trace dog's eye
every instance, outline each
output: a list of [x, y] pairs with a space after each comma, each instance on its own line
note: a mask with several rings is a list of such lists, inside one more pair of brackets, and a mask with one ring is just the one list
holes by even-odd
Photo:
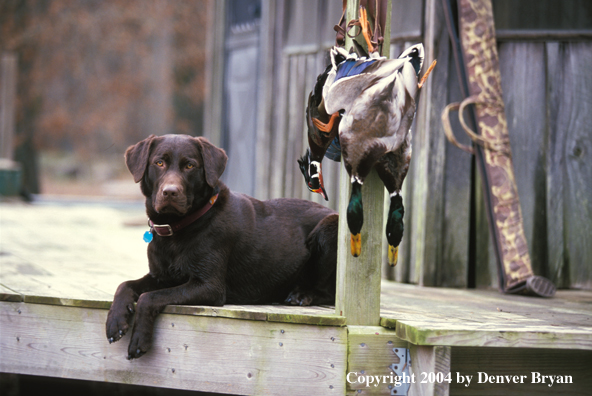
[[164, 165], [164, 161], [160, 160], [157, 160], [155, 164], [160, 167], [163, 167]]
[[194, 168], [194, 164], [190, 163], [187, 163], [185, 167], [187, 168], [185, 169], [190, 169]]

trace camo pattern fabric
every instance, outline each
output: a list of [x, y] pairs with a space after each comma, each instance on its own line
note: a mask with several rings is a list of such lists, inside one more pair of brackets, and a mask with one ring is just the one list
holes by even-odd
[[524, 231], [520, 205], [513, 167], [507, 124], [502, 96], [500, 71], [491, 0], [459, 0], [460, 32], [469, 82], [469, 94], [474, 100], [478, 125], [483, 141], [487, 177], [490, 184], [490, 198], [498, 243], [498, 258], [503, 262], [503, 290], [508, 291], [523, 284], [533, 273]]

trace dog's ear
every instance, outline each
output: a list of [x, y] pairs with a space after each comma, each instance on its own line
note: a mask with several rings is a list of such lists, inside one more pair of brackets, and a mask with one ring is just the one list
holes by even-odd
[[227, 163], [228, 158], [224, 150], [215, 146], [205, 138], [201, 137], [194, 138], [201, 150], [204, 166], [205, 175], [207, 184], [211, 187], [215, 187], [224, 171]]
[[129, 171], [133, 176], [135, 182], [137, 183], [142, 180], [144, 174], [146, 169], [152, 145], [156, 136], [151, 134], [150, 136], [134, 145], [128, 147], [125, 153], [125, 161]]

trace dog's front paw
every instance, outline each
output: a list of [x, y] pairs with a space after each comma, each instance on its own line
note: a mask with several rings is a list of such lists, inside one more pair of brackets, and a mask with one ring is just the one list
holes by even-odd
[[134, 308], [133, 303], [130, 304], [117, 306], [114, 304], [110, 309], [106, 323], [106, 333], [109, 343], [115, 342], [121, 339], [126, 334], [130, 327], [130, 319], [134, 312]]
[[130, 342], [128, 349], [128, 354], [127, 359], [129, 360], [141, 357], [151, 348], [152, 344], [152, 331], [146, 329], [138, 328], [138, 326], [134, 326]]
[[284, 302], [287, 305], [310, 306], [314, 299], [314, 293], [310, 291], [303, 291], [297, 287], [296, 289], [291, 292]]

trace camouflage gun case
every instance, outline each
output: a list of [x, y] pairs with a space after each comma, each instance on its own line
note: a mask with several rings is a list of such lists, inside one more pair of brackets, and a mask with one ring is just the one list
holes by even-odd
[[[448, 139], [458, 147], [475, 155], [477, 166], [481, 172], [490, 228], [497, 260], [501, 292], [510, 293], [518, 293], [550, 297], [554, 295], [556, 289], [553, 283], [545, 278], [534, 275], [532, 268], [524, 231], [520, 203], [513, 168], [512, 157], [501, 87], [501, 80], [491, 0], [458, 0], [458, 11], [459, 27], [457, 35], [453, 18], [450, 0], [443, 0], [448, 27], [458, 68], [461, 91], [466, 98], [463, 102], [448, 105], [442, 115], [443, 123]], [[473, 140], [473, 147], [461, 145], [455, 139], [451, 129], [448, 114], [452, 110], [458, 110], [462, 127]], [[469, 110], [473, 128], [468, 126], [462, 115], [465, 108]]]

